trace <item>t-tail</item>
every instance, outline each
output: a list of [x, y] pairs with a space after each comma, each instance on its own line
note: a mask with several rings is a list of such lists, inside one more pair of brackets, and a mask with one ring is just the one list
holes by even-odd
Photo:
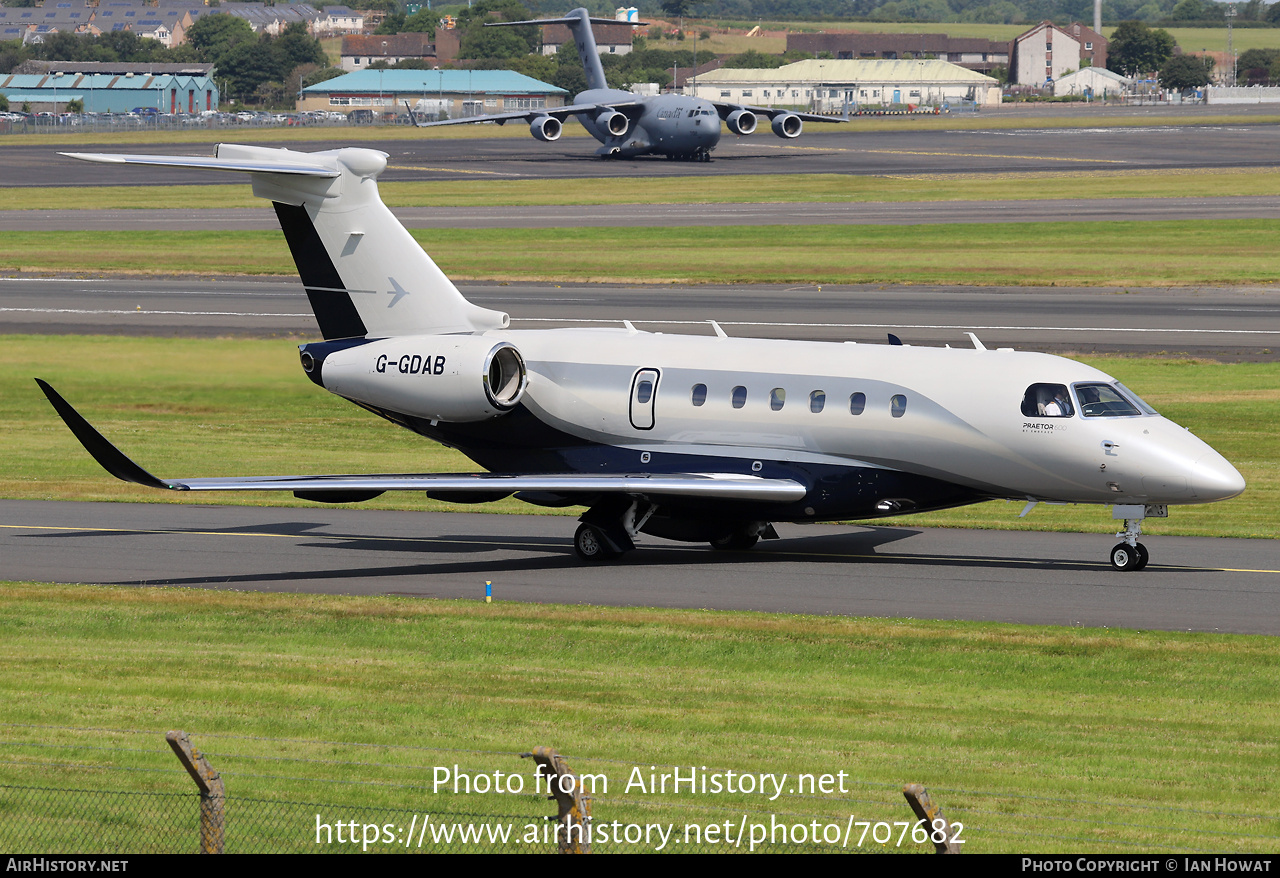
[[591, 17], [587, 9], [579, 7], [569, 12], [565, 17], [539, 20], [488, 23], [487, 26], [506, 26], [562, 24], [568, 26], [573, 36], [586, 78], [588, 90], [608, 89], [608, 86], [591, 24], [617, 25], [621, 23], [642, 26], [646, 22], [621, 22], [611, 19]]
[[213, 157], [91, 154], [65, 153], [71, 157], [91, 161], [232, 171], [250, 174], [254, 196], [271, 200], [324, 339], [376, 338], [480, 332], [509, 326], [509, 315], [469, 303], [381, 200], [376, 181], [387, 165], [387, 154], [375, 150], [350, 148], [306, 154], [286, 149], [219, 144]]

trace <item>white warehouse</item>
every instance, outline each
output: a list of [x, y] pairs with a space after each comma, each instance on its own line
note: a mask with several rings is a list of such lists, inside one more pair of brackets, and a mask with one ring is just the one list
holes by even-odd
[[835, 60], [803, 60], [777, 69], [718, 69], [701, 74], [685, 86], [685, 93], [711, 100], [721, 100], [766, 107], [781, 106], [819, 112], [839, 113], [847, 102], [851, 108], [911, 104], [934, 105], [965, 100], [984, 106], [998, 105], [1001, 100], [1001, 87], [996, 79], [945, 61], [933, 60]]

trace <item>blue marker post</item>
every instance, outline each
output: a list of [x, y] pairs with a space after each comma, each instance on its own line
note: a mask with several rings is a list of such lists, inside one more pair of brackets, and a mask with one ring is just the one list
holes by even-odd
[[492, 581], [485, 581], [485, 603], [491, 603], [492, 597]]

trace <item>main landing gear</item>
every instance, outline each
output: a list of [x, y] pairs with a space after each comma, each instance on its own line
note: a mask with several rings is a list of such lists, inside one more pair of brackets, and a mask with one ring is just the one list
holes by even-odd
[[726, 535], [709, 541], [712, 548], [721, 551], [745, 551], [753, 548], [760, 539], [775, 539], [779, 538], [771, 523], [767, 522], [749, 522], [735, 528]]
[[1111, 551], [1109, 559], [1112, 567], [1119, 571], [1135, 571], [1144, 569], [1149, 561], [1149, 553], [1145, 546], [1138, 541], [1141, 531], [1141, 524], [1145, 517], [1167, 517], [1167, 506], [1117, 505], [1113, 507], [1113, 518], [1125, 520], [1125, 529], [1117, 533], [1117, 537], [1123, 539]]
[[574, 536], [574, 551], [581, 560], [590, 563], [599, 563], [619, 558], [626, 552], [635, 548], [633, 539], [658, 507], [643, 500], [623, 497], [611, 499], [591, 507], [580, 519], [581, 523]]

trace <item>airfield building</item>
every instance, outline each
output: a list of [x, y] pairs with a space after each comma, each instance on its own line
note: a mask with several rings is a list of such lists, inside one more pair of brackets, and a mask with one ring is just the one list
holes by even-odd
[[802, 61], [775, 69], [719, 69], [700, 74], [686, 85], [685, 93], [711, 100], [720, 100], [766, 107], [778, 106], [818, 112], [839, 113], [848, 102], [849, 107], [879, 107], [911, 104], [934, 105], [971, 101], [980, 106], [999, 105], [1001, 98], [1000, 84], [996, 79], [948, 62], [935, 60], [827, 60]]
[[71, 100], [83, 101], [85, 113], [126, 113], [137, 107], [153, 109], [158, 113], [197, 113], [218, 108], [219, 92], [212, 75], [213, 65], [197, 63], [167, 64], [135, 62], [65, 62], [27, 61], [9, 75], [0, 74], [0, 94], [7, 96], [11, 109], [28, 104], [33, 112], [62, 112]]
[[350, 113], [358, 109], [369, 109], [377, 113], [402, 112], [406, 101], [414, 107], [421, 101], [430, 115], [453, 118], [516, 110], [562, 107], [568, 91], [512, 71], [494, 70], [442, 70], [374, 69], [350, 73], [303, 89], [297, 107], [299, 111], [318, 110]]

